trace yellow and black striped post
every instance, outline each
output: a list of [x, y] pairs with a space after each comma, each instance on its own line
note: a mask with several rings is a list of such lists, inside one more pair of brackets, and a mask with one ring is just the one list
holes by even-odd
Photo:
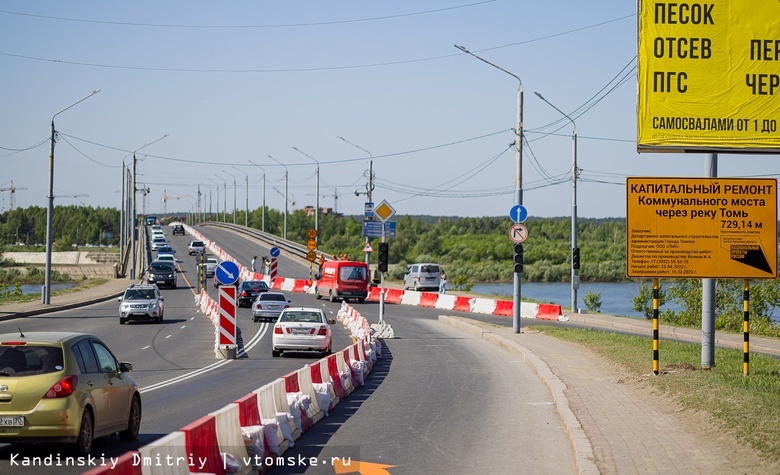
[[743, 375], [749, 375], [749, 280], [745, 278], [743, 286]]
[[659, 372], [659, 298], [659, 279], [654, 277], [653, 284], [653, 361], [653, 374], [658, 376]]

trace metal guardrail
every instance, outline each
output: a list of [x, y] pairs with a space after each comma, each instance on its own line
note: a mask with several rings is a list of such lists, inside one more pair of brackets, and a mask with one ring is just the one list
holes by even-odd
[[[200, 224], [228, 229], [241, 234], [253, 237], [271, 246], [277, 247], [290, 254], [305, 260], [307, 255], [310, 251], [306, 246], [292, 241], [286, 240], [272, 234], [260, 231], [254, 228], [250, 228], [240, 225], [218, 222], [205, 222]], [[333, 260], [333, 256], [318, 250], [316, 251], [318, 255], [324, 253], [326, 260]]]

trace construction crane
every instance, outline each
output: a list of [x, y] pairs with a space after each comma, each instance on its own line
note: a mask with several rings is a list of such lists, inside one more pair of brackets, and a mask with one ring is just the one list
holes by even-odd
[[[294, 195], [291, 195], [291, 199], [290, 197], [288, 200], [291, 206], [295, 206], [296, 203]], [[284, 198], [285, 198], [285, 194], [283, 193], [275, 187], [272, 188], [278, 193], [278, 194]]]
[[167, 216], [167, 203], [169, 200], [187, 198], [191, 198], [191, 195], [187, 195], [171, 196], [167, 195], [167, 190], [164, 190], [163, 197], [162, 195], [163, 211], [163, 216]]
[[14, 195], [17, 190], [27, 190], [27, 188], [21, 188], [15, 187], [13, 181], [10, 182], [10, 187], [2, 188], [0, 188], [0, 192], [7, 191], [11, 192], [10, 193], [10, 210], [14, 210]]
[[[340, 195], [338, 193], [338, 189], [335, 189], [335, 190], [334, 194], [324, 194], [320, 196], [323, 198], [333, 197], [334, 199], [334, 203], [333, 212], [337, 214], [338, 212], [338, 199]], [[306, 196], [316, 196], [313, 194], [306, 194]]]
[[143, 196], [142, 201], [142, 215], [146, 216], [147, 200], [147, 196], [150, 192], [149, 188], [143, 185], [141, 187], [136, 189], [137, 192], [141, 192]]

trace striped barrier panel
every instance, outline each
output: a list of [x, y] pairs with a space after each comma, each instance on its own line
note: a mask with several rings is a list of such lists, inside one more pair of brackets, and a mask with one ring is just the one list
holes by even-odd
[[303, 293], [307, 292], [310, 287], [312, 287], [311, 282], [312, 281], [297, 279], [294, 282], [292, 290], [294, 292], [298, 292]]
[[116, 475], [141, 475], [143, 474], [139, 451], [129, 451], [118, 457], [115, 465], [109, 464], [105, 464], [92, 469], [84, 473], [83, 475], [103, 475], [107, 474]]
[[435, 308], [438, 300], [441, 296], [439, 294], [430, 292], [422, 292], [420, 296], [419, 306], [424, 307], [431, 308]]
[[[206, 415], [180, 429], [184, 434], [187, 453], [192, 456], [188, 459], [194, 463], [189, 466], [190, 471], [197, 473], [210, 473], [218, 475], [224, 475], [225, 471], [223, 462], [219, 452], [218, 442], [216, 432], [216, 422], [214, 416]], [[197, 460], [198, 465], [195, 464]]]
[[[252, 466], [246, 463], [248, 456], [241, 429], [241, 425], [239, 419], [239, 408], [237, 403], [231, 403], [218, 410], [208, 414], [214, 417], [218, 447], [220, 453], [227, 453], [236, 458], [239, 463], [238, 471], [232, 473], [239, 475], [248, 475], [252, 470]], [[223, 460], [223, 468], [225, 464]]]
[[[335, 354], [337, 362], [338, 376], [348, 394], [351, 394], [355, 389], [355, 384], [352, 377], [351, 368], [348, 364], [349, 360], [348, 349], [340, 351]], [[346, 378], [342, 378], [342, 374], [347, 375]]]
[[349, 394], [349, 392], [344, 385], [339, 374], [338, 354], [332, 354], [326, 358], [327, 362], [327, 372], [333, 383], [335, 395], [340, 399], [345, 399]]
[[309, 368], [302, 368], [296, 372], [298, 379], [298, 384], [301, 392], [310, 397], [311, 401], [306, 411], [306, 414], [313, 425], [324, 417], [324, 411], [320, 408], [317, 397], [317, 394], [314, 388]]
[[377, 301], [377, 303], [380, 299], [380, 291], [379, 287], [372, 286], [366, 299], [366, 301]]
[[[142, 473], [145, 475], [154, 475], [158, 474], [173, 475], [189, 475], [191, 472], [191, 467], [187, 464], [193, 454], [188, 452], [186, 448], [186, 437], [184, 433], [180, 431], [175, 431], [139, 449], [142, 465]], [[157, 464], [157, 460], [173, 460], [174, 462], [167, 466], [161, 467]], [[150, 460], [149, 464], [144, 463], [145, 460]], [[195, 462], [200, 465], [200, 461]]]
[[400, 289], [386, 289], [385, 303], [392, 303], [397, 304], [401, 303], [402, 298], [404, 293], [404, 291]]
[[[257, 396], [258, 404], [261, 420], [272, 420], [277, 421], [277, 412], [289, 412], [289, 404], [286, 400], [286, 394], [284, 402], [277, 404], [277, 399], [273, 384], [280, 380], [277, 380], [273, 383], [267, 384], [253, 391]], [[277, 428], [277, 437], [279, 448], [279, 454], [281, 454], [289, 448], [289, 441], [285, 440], [281, 428]], [[281, 406], [281, 409], [277, 409], [277, 405]]]
[[258, 401], [258, 397], [256, 393], [249, 393], [235, 401], [239, 409], [239, 421], [241, 426], [249, 426], [260, 425], [262, 422], [259, 409]]
[[513, 316], [514, 312], [514, 302], [506, 300], [496, 300], [495, 303], [494, 309], [492, 313], [493, 315], [506, 316]]
[[556, 304], [539, 304], [536, 316], [537, 319], [548, 320], [555, 320], [557, 321], [562, 314], [561, 306]]
[[290, 278], [280, 278], [282, 281], [280, 288], [280, 290], [285, 291], [293, 291], [293, 290], [295, 286], [296, 279]]
[[452, 310], [466, 312], [471, 312], [475, 299], [470, 297], [464, 296], [457, 296], [456, 299], [455, 304]]
[[435, 304], [435, 308], [439, 309], [448, 310], [454, 310], [457, 300], [457, 296], [449, 294], [442, 294], [438, 296]]
[[475, 313], [489, 314], [493, 314], [494, 309], [496, 304], [494, 299], [480, 298], [475, 298], [472, 307], [471, 311]]
[[285, 278], [279, 277], [271, 277], [271, 284], [269, 285], [272, 289], [277, 290], [281, 290], [285, 280]]
[[[403, 305], [419, 306], [421, 299], [421, 292], [413, 291], [403, 291], [399, 303]], [[392, 290], [397, 290], [396, 288]]]

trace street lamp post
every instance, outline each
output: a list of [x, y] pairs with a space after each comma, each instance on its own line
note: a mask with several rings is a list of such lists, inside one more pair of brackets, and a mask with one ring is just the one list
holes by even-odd
[[571, 256], [571, 307], [573, 313], [577, 313], [577, 291], [579, 287], [579, 279], [578, 275], [579, 265], [579, 255], [575, 259], [575, 254], [580, 252], [577, 246], [577, 179], [578, 175], [577, 160], [577, 140], [576, 123], [572, 118], [547, 100], [539, 93], [534, 92], [538, 97], [553, 108], [571, 122], [573, 126], [572, 139], [572, 186], [571, 209], [571, 247], [572, 251]]
[[55, 138], [56, 134], [54, 120], [56, 116], [80, 103], [98, 93], [101, 89], [98, 89], [76, 102], [54, 114], [51, 120], [50, 154], [49, 159], [48, 194], [47, 198], [48, 202], [47, 217], [46, 244], [45, 275], [45, 281], [42, 298], [44, 304], [50, 304], [51, 292], [51, 276], [53, 233], [54, 193], [54, 160]]
[[236, 177], [225, 170], [223, 170], [223, 174], [224, 173], [232, 178], [233, 178], [234, 186], [234, 201], [233, 220], [233, 224], [236, 224], [237, 216], [236, 217], [237, 209], [237, 198]]
[[288, 188], [289, 190], [288, 183], [288, 168], [287, 166], [270, 155], [267, 156], [281, 165], [285, 168], [285, 197], [284, 195], [285, 202], [284, 225], [283, 233], [283, 237], [286, 241], [287, 237], [287, 228], [288, 206]]
[[[515, 78], [518, 82], [517, 97], [517, 124], [515, 130], [516, 173], [515, 182], [515, 204], [519, 205], [523, 205], [522, 174], [522, 153], [523, 131], [523, 91], [521, 78], [513, 73], [490, 62], [471, 52], [462, 46], [454, 45], [455, 47], [489, 65]], [[521, 273], [514, 272], [513, 313], [513, 329], [516, 334], [521, 332], [520, 322], [521, 314]], [[522, 243], [519, 245], [522, 250], [523, 245]]]
[[136, 257], [136, 219], [137, 215], [136, 192], [141, 191], [137, 187], [137, 162], [136, 153], [140, 150], [144, 148], [168, 137], [168, 133], [161, 137], [140, 147], [133, 152], [133, 160], [132, 183], [131, 188], [132, 190], [131, 205], [132, 210], [130, 219], [131, 249], [130, 259], [132, 264], [130, 271], [130, 279], [133, 280], [136, 278], [136, 265], [138, 260]]
[[[372, 192], [374, 188], [373, 179], [373, 158], [371, 152], [347, 140], [343, 137], [339, 136], [336, 137], [350, 145], [369, 154], [369, 169], [368, 180], [365, 193], [367, 197], [367, 202], [372, 202]], [[365, 252], [365, 261], [367, 266], [370, 265], [370, 252]], [[368, 247], [370, 243], [370, 238], [366, 235], [366, 247]], [[363, 194], [356, 191], [355, 193], [356, 195]]]
[[249, 160], [250, 163], [264, 171], [263, 172], [263, 183], [262, 206], [261, 230], [261, 231], [265, 233], [265, 221], [266, 199], [266, 172], [264, 168], [258, 165], [251, 160]]
[[246, 201], [245, 222], [245, 227], [248, 227], [249, 202], [249, 174], [243, 170], [240, 169], [234, 166], [232, 167], [246, 174], [246, 183], [245, 181], [246, 188]]
[[316, 177], [315, 192], [316, 196], [315, 205], [315, 229], [317, 232], [317, 236], [314, 238], [317, 243], [319, 240], [319, 236], [318, 219], [320, 211], [320, 207], [319, 200], [320, 193], [319, 184], [320, 170], [319, 161], [302, 151], [296, 147], [293, 147], [293, 149], [314, 161], [316, 164], [316, 171], [315, 173]]

